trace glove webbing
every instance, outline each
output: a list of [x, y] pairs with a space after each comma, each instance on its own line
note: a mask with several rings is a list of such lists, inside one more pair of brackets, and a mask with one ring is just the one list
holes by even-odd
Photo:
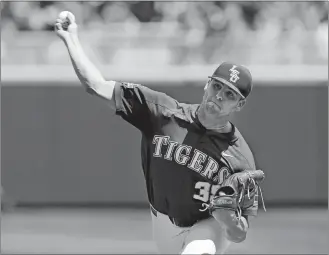
[[[248, 199], [250, 199], [250, 185], [254, 185], [254, 187], [259, 188], [261, 200], [262, 200], [262, 205], [265, 212], [266, 212], [265, 204], [264, 201], [260, 185], [251, 177], [250, 173], [247, 173], [249, 177], [248, 181], [247, 192]], [[240, 206], [240, 201], [241, 203], [244, 193], [245, 192], [241, 192], [240, 195], [240, 197], [238, 201], [238, 209], [237, 207], [238, 219], [240, 220], [242, 214], [242, 210]], [[245, 183], [243, 183], [243, 189], [241, 190], [245, 190]]]
[[[262, 205], [265, 212], [266, 212], [265, 204], [264, 201], [260, 185], [258, 185], [254, 179], [250, 176], [250, 173], [247, 173], [249, 177], [248, 181], [247, 192], [248, 197], [250, 200], [250, 194], [249, 189], [251, 184], [252, 184], [256, 187], [259, 188], [261, 200], [262, 200]], [[241, 192], [240, 196], [239, 203], [241, 202], [243, 196], [243, 192]], [[244, 188], [245, 188], [244, 184], [243, 187]]]

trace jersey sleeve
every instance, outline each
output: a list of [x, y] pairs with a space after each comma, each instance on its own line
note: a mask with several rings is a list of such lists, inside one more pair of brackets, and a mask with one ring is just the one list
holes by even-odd
[[167, 115], [174, 112], [176, 114], [182, 114], [179, 108], [179, 104], [176, 100], [164, 93], [155, 91], [140, 84], [136, 84], [124, 82], [115, 82], [114, 95], [116, 114], [120, 116], [129, 123], [140, 130], [146, 135], [152, 133], [159, 120], [163, 115]]

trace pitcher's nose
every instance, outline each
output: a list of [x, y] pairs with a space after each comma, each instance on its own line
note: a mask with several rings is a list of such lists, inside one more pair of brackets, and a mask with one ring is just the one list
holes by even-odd
[[223, 101], [222, 100], [221, 92], [219, 91], [216, 96], [217, 100]]

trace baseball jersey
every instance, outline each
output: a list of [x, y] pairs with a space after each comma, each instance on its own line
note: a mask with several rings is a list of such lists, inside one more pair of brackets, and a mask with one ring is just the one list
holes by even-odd
[[[232, 123], [232, 131], [228, 133], [221, 133], [208, 130], [202, 126], [197, 117], [198, 104], [191, 104], [181, 103], [164, 93], [158, 92], [139, 84], [116, 82], [114, 90], [114, 100], [117, 114], [142, 132], [141, 149], [142, 168], [144, 174], [149, 202], [158, 211], [178, 220], [183, 220], [192, 224], [198, 220], [210, 217], [207, 211], [199, 211], [203, 208], [203, 203], [208, 203], [225, 179], [231, 174], [248, 169], [255, 169], [253, 154], [237, 128]], [[257, 199], [255, 199], [254, 205], [242, 213], [246, 215], [256, 215], [258, 207]]]

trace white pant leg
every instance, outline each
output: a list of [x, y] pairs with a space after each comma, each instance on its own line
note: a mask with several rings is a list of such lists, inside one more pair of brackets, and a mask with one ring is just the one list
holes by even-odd
[[191, 228], [183, 228], [175, 226], [170, 220], [168, 216], [158, 212], [156, 212], [157, 216], [154, 215], [151, 210], [152, 219], [152, 223], [153, 239], [157, 246], [159, 254], [179, 254], [183, 247], [185, 238]]
[[219, 224], [215, 219], [211, 217], [211, 218], [197, 222], [194, 226], [192, 226], [184, 241], [184, 245], [181, 254], [200, 254], [204, 253], [213, 254], [223, 254], [227, 250], [231, 243], [230, 241], [226, 239], [223, 228]]

